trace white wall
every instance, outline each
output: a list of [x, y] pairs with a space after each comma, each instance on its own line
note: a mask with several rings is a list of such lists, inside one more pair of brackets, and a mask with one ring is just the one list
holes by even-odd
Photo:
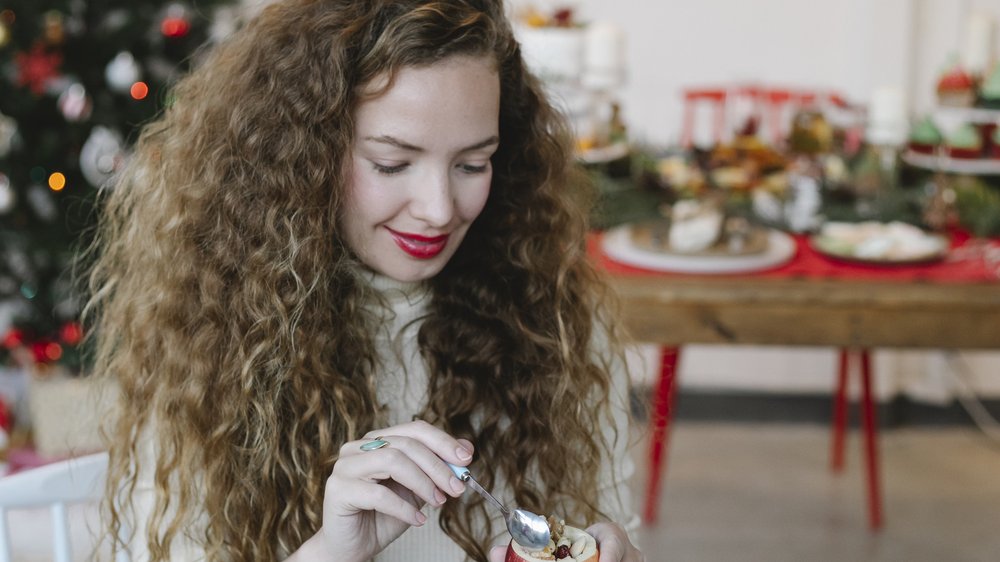
[[[544, 1], [512, 0], [514, 9], [530, 5], [546, 10], [556, 5], [574, 7], [583, 21], [612, 21], [626, 32], [627, 84], [622, 93], [626, 122], [634, 139], [666, 144], [678, 141], [681, 126], [682, 88], [747, 81], [806, 88], [838, 90], [854, 102], [866, 104], [875, 88], [893, 85], [906, 93], [912, 113], [924, 112], [933, 105], [935, 82], [950, 53], [960, 53], [968, 14], [980, 10], [1000, 20], [1000, 0], [702, 0], [662, 1], [638, 0], [552, 0]], [[791, 393], [829, 392], [834, 386], [837, 356], [835, 350], [818, 348], [688, 346], [681, 357], [681, 383], [687, 387]], [[969, 367], [972, 385], [986, 396], [1000, 396], [1000, 353], [962, 353], [956, 361], [941, 353], [879, 350], [875, 353], [876, 393], [883, 398], [900, 393], [931, 402], [948, 399], [956, 393], [956, 376]], [[656, 348], [646, 347], [636, 355], [646, 380], [656, 380]]]

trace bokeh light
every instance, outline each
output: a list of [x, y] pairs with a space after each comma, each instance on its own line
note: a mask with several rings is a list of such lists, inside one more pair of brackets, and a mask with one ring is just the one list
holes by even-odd
[[137, 100], [141, 100], [145, 98], [148, 94], [149, 89], [147, 85], [143, 82], [140, 81], [133, 84], [130, 89], [130, 93], [133, 98]]
[[50, 188], [54, 191], [61, 191], [65, 188], [66, 184], [66, 179], [65, 175], [59, 172], [55, 172], [49, 176], [48, 180], [48, 184]]

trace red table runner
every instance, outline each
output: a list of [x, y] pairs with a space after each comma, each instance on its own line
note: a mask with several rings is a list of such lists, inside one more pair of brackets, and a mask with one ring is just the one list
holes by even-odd
[[796, 254], [788, 263], [772, 269], [749, 273], [721, 274], [693, 274], [650, 270], [620, 263], [607, 256], [601, 249], [601, 233], [595, 233], [588, 239], [588, 250], [602, 268], [613, 274], [636, 276], [669, 276], [700, 277], [721, 275], [766, 278], [850, 279], [896, 281], [927, 281], [947, 283], [975, 283], [1000, 281], [1000, 239], [977, 240], [962, 232], [951, 233], [951, 249], [945, 259], [930, 263], [906, 265], [874, 265], [836, 260], [821, 254], [812, 248], [806, 236], [796, 236]]

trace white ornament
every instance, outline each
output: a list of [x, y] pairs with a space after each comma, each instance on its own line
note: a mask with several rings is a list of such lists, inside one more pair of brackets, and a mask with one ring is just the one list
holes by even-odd
[[15, 138], [17, 134], [17, 123], [13, 118], [6, 116], [0, 113], [0, 158], [7, 156], [10, 152], [14, 145]]
[[113, 174], [120, 168], [124, 160], [123, 144], [121, 136], [114, 131], [103, 126], [95, 126], [82, 148], [80, 155], [80, 163], [81, 171], [87, 181], [95, 187], [104, 187]]
[[50, 190], [40, 185], [33, 185], [28, 189], [27, 196], [28, 201], [37, 216], [41, 219], [47, 222], [52, 222], [57, 218], [58, 210], [54, 201], [50, 194]]
[[66, 119], [71, 122], [77, 122], [85, 120], [90, 116], [92, 109], [92, 104], [83, 85], [79, 83], [72, 83], [60, 96], [57, 102], [58, 107]]
[[141, 69], [130, 52], [123, 51], [118, 53], [112, 61], [107, 66], [105, 70], [105, 77], [111, 89], [117, 92], [122, 93], [128, 92], [132, 85], [141, 78]]
[[0, 214], [5, 214], [13, 208], [16, 201], [16, 195], [7, 176], [0, 172]]

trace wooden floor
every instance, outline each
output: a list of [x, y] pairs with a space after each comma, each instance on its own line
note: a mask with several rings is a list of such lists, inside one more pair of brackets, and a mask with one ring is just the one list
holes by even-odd
[[[994, 562], [1000, 559], [1000, 444], [988, 441], [978, 429], [965, 427], [882, 430], [881, 438], [885, 500], [885, 528], [877, 534], [867, 529], [862, 475], [859, 460], [860, 445], [855, 435], [850, 437], [846, 472], [837, 477], [828, 471], [828, 431], [825, 426], [806, 424], [761, 424], [695, 423], [679, 421], [674, 426], [665, 488], [660, 503], [660, 520], [655, 527], [643, 529], [638, 539], [650, 562], [766, 561], [771, 562], [827, 561], [872, 562]], [[644, 443], [636, 451], [637, 461], [645, 455]], [[637, 493], [645, 474], [640, 464]]]

